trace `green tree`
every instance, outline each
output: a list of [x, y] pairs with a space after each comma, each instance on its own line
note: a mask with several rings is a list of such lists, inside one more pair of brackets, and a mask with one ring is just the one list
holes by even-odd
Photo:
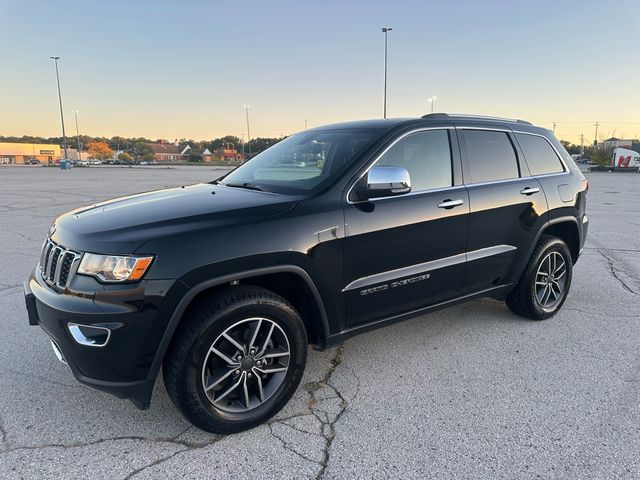
[[245, 145], [245, 152], [247, 155], [250, 150], [252, 157], [259, 153], [276, 144], [282, 140], [287, 137], [277, 138], [267, 138], [260, 137], [253, 139]]
[[151, 149], [148, 144], [139, 141], [133, 144], [133, 153], [135, 157], [139, 159], [143, 158], [145, 154], [149, 153], [153, 154], [152, 150]]
[[202, 160], [202, 156], [199, 154], [194, 153], [190, 153], [188, 156], [188, 161], [191, 162], [201, 162]]
[[118, 160], [128, 163], [132, 162], [133, 158], [129, 153], [125, 152], [121, 152], [118, 156]]
[[603, 167], [611, 167], [612, 163], [613, 151], [614, 151], [613, 147], [608, 148], [604, 148], [603, 144], [599, 144], [599, 145], [595, 147], [593, 152], [591, 156], [592, 161], [599, 165]]
[[577, 154], [581, 153], [581, 147], [578, 145], [572, 144], [571, 142], [564, 140], [560, 140], [560, 142], [565, 148], [569, 154]]
[[142, 161], [149, 162], [151, 162], [155, 160], [155, 155], [150, 150], [142, 155]]

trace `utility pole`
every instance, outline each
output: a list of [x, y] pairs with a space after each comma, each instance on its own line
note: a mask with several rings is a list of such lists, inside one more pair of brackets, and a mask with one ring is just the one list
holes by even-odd
[[594, 124], [595, 128], [595, 133], [594, 142], [594, 146], [596, 146], [598, 142], [597, 143], [598, 128], [600, 124], [601, 123], [597, 122]]
[[581, 134], [580, 138], [581, 144], [580, 143], [581, 149], [581, 156], [584, 155], [584, 134]]
[[63, 137], [64, 159], [67, 160], [67, 144], [64, 121], [62, 100], [58, 69], [58, 60], [61, 58], [58, 56], [51, 56], [50, 59], [53, 59], [55, 64], [56, 77], [57, 81], [57, 86], [59, 101], [62, 129]]
[[389, 31], [392, 31], [392, 28], [388, 27], [384, 27], [381, 29], [384, 34], [385, 39], [384, 44], [384, 93], [383, 114], [383, 118], [387, 118], [387, 49], [387, 36]]
[[[75, 120], [77, 138], [78, 154], [78, 160], [82, 160], [81, 155], [82, 150], [82, 146], [80, 140], [78, 122], [78, 110], [74, 110]], [[118, 144], [118, 148], [119, 150], [119, 146]]]
[[308, 126], [307, 125], [307, 121], [305, 118], [305, 130], [307, 130]]
[[556, 127], [556, 122], [553, 122], [553, 132], [555, 135]]
[[250, 143], [251, 139], [250, 132], [249, 115], [249, 111], [250, 105], [242, 105], [245, 110], [246, 115], [247, 133], [247, 138], [248, 138], [247, 142], [249, 153], [248, 151], [249, 158], [250, 160], [251, 156], [251, 147]]

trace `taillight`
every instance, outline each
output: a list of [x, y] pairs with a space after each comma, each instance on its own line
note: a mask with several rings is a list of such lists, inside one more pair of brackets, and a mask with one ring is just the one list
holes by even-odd
[[585, 178], [586, 179], [582, 179], [581, 183], [582, 183], [584, 193], [585, 192], [587, 192], [589, 188], [589, 183], [587, 179]]

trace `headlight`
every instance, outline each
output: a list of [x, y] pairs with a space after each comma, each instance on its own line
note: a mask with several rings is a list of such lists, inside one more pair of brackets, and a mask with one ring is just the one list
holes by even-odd
[[144, 257], [122, 256], [102, 255], [85, 253], [79, 266], [78, 273], [93, 276], [104, 282], [114, 282], [135, 281], [140, 280], [152, 262], [153, 258], [148, 256]]

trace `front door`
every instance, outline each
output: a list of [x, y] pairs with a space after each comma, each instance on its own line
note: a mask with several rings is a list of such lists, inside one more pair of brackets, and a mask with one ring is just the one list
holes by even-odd
[[398, 166], [408, 169], [413, 189], [408, 194], [359, 202], [350, 196], [345, 208], [346, 233], [344, 261], [347, 327], [364, 324], [413, 310], [457, 296], [463, 288], [469, 202], [466, 190], [459, 180], [459, 156], [455, 131], [451, 127], [419, 130], [399, 136], [371, 166]]

